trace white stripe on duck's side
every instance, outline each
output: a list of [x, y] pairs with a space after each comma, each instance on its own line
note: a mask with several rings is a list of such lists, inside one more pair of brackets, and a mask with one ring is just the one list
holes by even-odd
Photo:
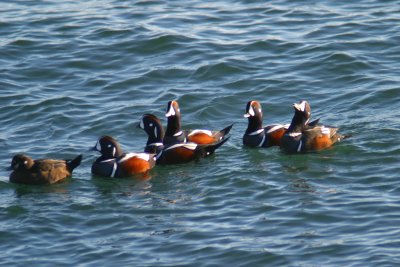
[[321, 129], [322, 134], [326, 135], [330, 135], [331, 131], [331, 129], [324, 126], [322, 126]]
[[283, 124], [285, 125], [281, 124], [276, 124], [278, 125], [275, 125], [266, 132], [269, 133], [270, 133], [282, 128], [288, 129], [287, 128], [291, 125], [289, 124]]
[[195, 143], [186, 143], [184, 144], [176, 144], [168, 147], [164, 149], [165, 151], [173, 149], [179, 147], [183, 147], [187, 148], [191, 150], [195, 150], [198, 145]]
[[146, 153], [128, 153], [123, 156], [123, 157], [118, 160], [118, 162], [123, 162], [131, 158], [136, 157], [144, 160], [147, 161], [150, 159], [150, 155]]
[[197, 129], [192, 131], [191, 131], [188, 136], [190, 136], [201, 133], [205, 134], [209, 136], [212, 136], [212, 131], [208, 130]]

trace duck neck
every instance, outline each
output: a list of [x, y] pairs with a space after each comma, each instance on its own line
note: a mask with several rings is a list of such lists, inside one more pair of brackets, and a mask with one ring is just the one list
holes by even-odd
[[246, 130], [245, 134], [250, 134], [259, 130], [262, 129], [262, 119], [261, 117], [257, 117], [253, 116], [255, 117], [249, 117], [248, 120], [248, 126]]
[[173, 136], [181, 131], [180, 115], [175, 115], [173, 116], [168, 117], [167, 128], [165, 134], [167, 136]]
[[289, 133], [301, 133], [304, 128], [305, 125], [302, 118], [301, 114], [300, 114], [297, 112], [296, 111], [293, 117], [290, 125], [287, 131]]
[[154, 129], [154, 132], [148, 134], [148, 139], [146, 145], [154, 144], [158, 143], [162, 144], [163, 140], [165, 133], [164, 135], [164, 130], [161, 125], [157, 125]]

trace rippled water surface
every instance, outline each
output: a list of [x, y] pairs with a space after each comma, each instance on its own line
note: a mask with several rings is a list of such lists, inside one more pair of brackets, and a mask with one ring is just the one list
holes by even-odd
[[[11, 266], [171, 266], [400, 266], [399, 108], [400, 87], [400, 1], [255, 1], [120, 1], [116, 0], [58, 1], [54, 0], [28, 1], [10, 0], [0, 6], [0, 158], [0, 265]], [[98, 154], [87, 151], [101, 135], [108, 134], [117, 138], [126, 151], [142, 151], [147, 136], [135, 126], [143, 113], [153, 113], [165, 120], [164, 114], [167, 102], [173, 99], [179, 100], [184, 128], [218, 129], [235, 122], [230, 141], [211, 158], [181, 166], [155, 167], [148, 180], [128, 179], [108, 179], [91, 176], [90, 167]], [[243, 148], [241, 138], [248, 123], [243, 116], [247, 100], [259, 100], [263, 106], [265, 124], [289, 122], [293, 114], [292, 103], [306, 98], [311, 104], [314, 117], [329, 125], [338, 126], [353, 137], [325, 152], [302, 155], [284, 155], [276, 148], [260, 150]], [[50, 186], [10, 185], [7, 171], [12, 155], [22, 151], [35, 158], [44, 157], [67, 158], [82, 153], [85, 159], [66, 182]]]

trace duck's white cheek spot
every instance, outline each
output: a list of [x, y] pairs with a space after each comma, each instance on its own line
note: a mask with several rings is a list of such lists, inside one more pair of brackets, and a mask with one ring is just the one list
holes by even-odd
[[157, 139], [158, 135], [157, 132], [157, 128], [154, 128], [154, 135]]

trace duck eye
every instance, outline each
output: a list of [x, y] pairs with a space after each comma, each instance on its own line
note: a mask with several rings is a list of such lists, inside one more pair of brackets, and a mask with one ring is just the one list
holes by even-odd
[[153, 123], [150, 123], [149, 126], [152, 127], [153, 127]]
[[24, 164], [27, 165], [28, 163], [28, 161], [24, 161]]
[[110, 144], [109, 143], [107, 147], [110, 148], [113, 146]]

